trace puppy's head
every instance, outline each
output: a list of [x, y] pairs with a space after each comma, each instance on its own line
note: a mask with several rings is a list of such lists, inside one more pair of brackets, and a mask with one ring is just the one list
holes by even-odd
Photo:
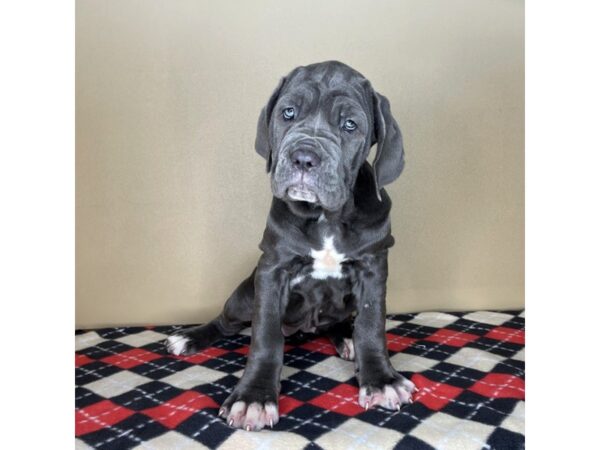
[[378, 143], [373, 165], [377, 195], [383, 186], [395, 180], [400, 174], [404, 165], [404, 156], [401, 132], [391, 113], [388, 100], [376, 92], [362, 75], [348, 66], [334, 61], [330, 61], [297, 68], [281, 80], [259, 117], [255, 147], [257, 152], [267, 160], [267, 171], [271, 173], [271, 186], [274, 196], [288, 202], [302, 202], [308, 206], [317, 206], [333, 211], [341, 209], [351, 194], [359, 169], [366, 159], [372, 145]]

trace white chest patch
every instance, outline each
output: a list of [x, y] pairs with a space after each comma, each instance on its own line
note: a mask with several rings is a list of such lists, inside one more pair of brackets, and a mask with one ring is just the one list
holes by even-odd
[[311, 257], [314, 259], [313, 264], [313, 270], [310, 277], [317, 279], [325, 279], [329, 277], [338, 278], [342, 278], [342, 267], [341, 263], [346, 260], [345, 255], [337, 252], [333, 245], [333, 237], [331, 236], [324, 239], [323, 248], [322, 250], [311, 250]]

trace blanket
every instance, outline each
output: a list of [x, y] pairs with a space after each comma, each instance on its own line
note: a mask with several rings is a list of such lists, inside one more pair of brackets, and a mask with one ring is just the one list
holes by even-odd
[[75, 331], [75, 440], [77, 449], [256, 449], [446, 449], [518, 449], [524, 447], [524, 402], [525, 396], [524, 311], [475, 311], [471, 312], [425, 312], [387, 316], [386, 331], [390, 359], [396, 369], [415, 383], [419, 390], [414, 396], [414, 402], [395, 412], [376, 407], [365, 411], [357, 403], [358, 390], [352, 362], [341, 359], [328, 339], [319, 336], [299, 334], [286, 339], [279, 406], [280, 420], [273, 429], [254, 432], [233, 429], [217, 416], [219, 406], [229, 395], [243, 371], [250, 342], [250, 329], [224, 339], [192, 356], [172, 356], [164, 351], [164, 340], [169, 334], [181, 329], [182, 325], [106, 328]]

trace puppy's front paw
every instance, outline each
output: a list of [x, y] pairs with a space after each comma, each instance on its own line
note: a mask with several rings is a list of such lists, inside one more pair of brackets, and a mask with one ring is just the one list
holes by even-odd
[[375, 385], [369, 384], [361, 386], [359, 392], [359, 404], [366, 410], [375, 405], [379, 405], [387, 409], [400, 411], [401, 404], [412, 403], [412, 394], [416, 389], [414, 383], [400, 375], [399, 378], [380, 385]]
[[271, 428], [279, 422], [278, 407], [277, 402], [272, 400], [270, 396], [253, 395], [250, 393], [242, 394], [234, 392], [224, 403], [219, 412], [219, 416], [225, 418], [228, 425], [237, 428], [241, 428], [250, 431], [259, 431], [268, 426]]

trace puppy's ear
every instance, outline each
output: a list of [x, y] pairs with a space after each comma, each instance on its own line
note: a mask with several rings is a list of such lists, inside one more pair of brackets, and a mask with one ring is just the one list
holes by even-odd
[[373, 164], [377, 196], [381, 200], [380, 192], [381, 188], [397, 179], [400, 175], [404, 167], [404, 154], [402, 134], [396, 121], [391, 114], [389, 100], [384, 96], [379, 94], [373, 90], [374, 135], [374, 142], [377, 142], [377, 149]]
[[282, 88], [286, 80], [285, 77], [280, 80], [278, 85], [267, 102], [266, 106], [262, 109], [258, 120], [256, 137], [255, 142], [255, 149], [257, 153], [267, 160], [267, 164], [266, 168], [269, 173], [272, 163], [272, 152], [269, 127], [273, 109], [279, 97]]

